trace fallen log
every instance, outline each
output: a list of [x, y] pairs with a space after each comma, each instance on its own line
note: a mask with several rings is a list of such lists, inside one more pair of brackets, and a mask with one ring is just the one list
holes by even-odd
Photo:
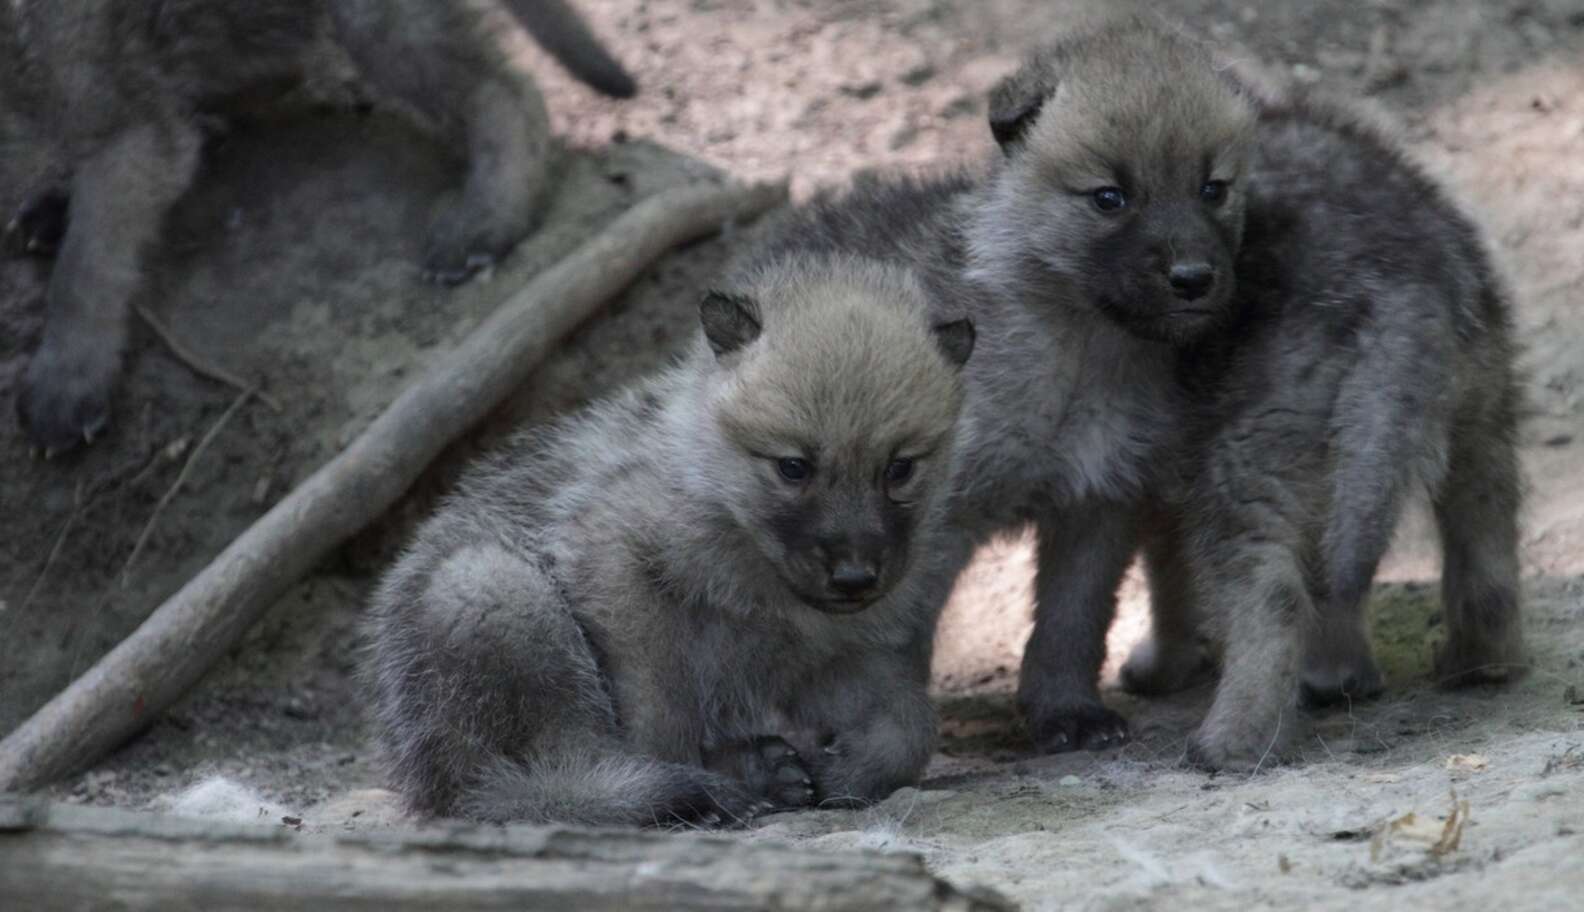
[[0, 796], [0, 895], [10, 908], [39, 912], [93, 910], [378, 910], [382, 912], [469, 910], [736, 910], [791, 909], [830, 912], [885, 909], [990, 912], [1014, 906], [989, 890], [962, 891], [932, 876], [918, 855], [856, 851], [824, 853], [768, 842], [649, 831], [591, 831], [559, 828], [454, 826], [415, 830], [309, 834], [279, 826], [250, 825], [54, 803], [32, 797]]
[[447, 445], [483, 418], [540, 364], [557, 343], [669, 249], [718, 230], [728, 222], [751, 219], [785, 200], [785, 186], [708, 183], [666, 191], [645, 199], [520, 290], [410, 386], [357, 439], [260, 518], [121, 643], [0, 743], [0, 792], [32, 789], [88, 766], [136, 733], [187, 692], [275, 601], [335, 547], [387, 511]]

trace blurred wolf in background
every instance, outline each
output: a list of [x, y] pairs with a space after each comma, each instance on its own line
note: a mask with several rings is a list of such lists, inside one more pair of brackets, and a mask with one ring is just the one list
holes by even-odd
[[[234, 99], [293, 86], [326, 40], [339, 43], [376, 91], [410, 105], [469, 165], [459, 197], [430, 226], [424, 258], [425, 275], [446, 283], [460, 282], [514, 246], [532, 227], [547, 184], [549, 125], [542, 98], [528, 75], [510, 66], [493, 33], [505, 20], [488, 0], [8, 0], [0, 3], [0, 56], [12, 70], [0, 87], [0, 114], [11, 139], [46, 143], [68, 170], [68, 188], [39, 197], [11, 223], [25, 247], [60, 250], [48, 290], [44, 336], [19, 386], [17, 404], [20, 421], [46, 454], [92, 441], [109, 423], [111, 394], [120, 369], [129, 301], [139, 285], [142, 256], [159, 235], [162, 217], [195, 177], [202, 143], [200, 119], [222, 110]], [[504, 5], [538, 41], [582, 81], [614, 98], [634, 95], [634, 81], [598, 44], [564, 0], [511, 0]]]

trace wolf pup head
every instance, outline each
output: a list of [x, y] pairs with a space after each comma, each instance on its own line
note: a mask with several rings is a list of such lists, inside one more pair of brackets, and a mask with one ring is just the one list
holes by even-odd
[[704, 334], [715, 360], [709, 399], [710, 416], [723, 444], [711, 471], [727, 509], [785, 585], [802, 602], [832, 614], [858, 612], [893, 589], [929, 536], [920, 531], [941, 518], [955, 425], [964, 395], [960, 371], [973, 349], [974, 327], [965, 319], [931, 323], [923, 289], [915, 277], [902, 267], [843, 257], [791, 257], [751, 271], [729, 291], [708, 292], [700, 306]]
[[992, 200], [971, 238], [978, 267], [1013, 271], [1020, 290], [1092, 307], [1141, 337], [1175, 342], [1194, 339], [1224, 318], [1232, 304], [1234, 261], [1243, 237], [1246, 168], [1257, 114], [1253, 99], [1194, 42], [1140, 17], [1074, 35], [1036, 54], [992, 91], [989, 123], [1006, 159], [991, 185]]

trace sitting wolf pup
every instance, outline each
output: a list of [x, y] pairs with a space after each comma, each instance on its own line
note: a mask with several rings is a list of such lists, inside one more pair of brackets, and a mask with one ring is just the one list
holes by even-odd
[[937, 601], [916, 591], [940, 545], [947, 476], [974, 329], [965, 319], [931, 325], [921, 284], [905, 269], [844, 257], [815, 257], [784, 252], [742, 270], [728, 291], [709, 293], [700, 306], [704, 337], [679, 365], [615, 399], [519, 440], [467, 477], [459, 493], [423, 526], [374, 599], [368, 664], [379, 734], [394, 785], [414, 811], [494, 821], [555, 821], [587, 824], [732, 823], [770, 808], [868, 803], [918, 779], [933, 749], [936, 720], [925, 690]]
[[[0, 55], [12, 69], [0, 86], [0, 117], [51, 149], [69, 168], [69, 192], [49, 194], [15, 222], [34, 250], [60, 245], [49, 288], [44, 336], [21, 381], [16, 405], [23, 425], [45, 452], [69, 449], [98, 435], [109, 424], [110, 400], [125, 344], [128, 302], [138, 287], [143, 254], [158, 236], [162, 216], [193, 180], [201, 143], [199, 121], [231, 99], [286, 85], [301, 77], [321, 38], [333, 35], [379, 92], [401, 99], [424, 117], [469, 164], [467, 179], [454, 205], [440, 213], [430, 230], [424, 267], [433, 278], [456, 283], [511, 248], [530, 230], [548, 181], [548, 119], [542, 100], [528, 75], [511, 68], [488, 34], [493, 15], [482, 0], [164, 0], [155, 4], [101, 0], [8, 0], [0, 3]], [[538, 40], [580, 78], [607, 94], [624, 97], [634, 93], [632, 79], [602, 50], [563, 0], [515, 0], [507, 5]]]
[[[1144, 20], [1128, 20], [1065, 40], [1037, 56], [995, 90], [991, 125], [1009, 159], [1006, 231], [1041, 240], [1080, 282], [1073, 301], [1095, 308], [1141, 338], [1170, 343], [1179, 353], [1190, 431], [1145, 538], [1155, 628], [1122, 669], [1124, 686], [1139, 693], [1184, 687], [1204, 661], [1197, 637], [1203, 631], [1222, 657], [1214, 706], [1190, 743], [1190, 756], [1209, 767], [1248, 767], [1279, 758], [1292, 741], [1299, 692], [1320, 703], [1378, 693], [1382, 678], [1371, 656], [1362, 607], [1407, 495], [1418, 486], [1429, 490], [1442, 538], [1447, 640], [1437, 659], [1437, 680], [1452, 685], [1505, 679], [1522, 670], [1516, 522], [1520, 491], [1514, 441], [1518, 399], [1507, 301], [1475, 226], [1389, 140], [1342, 109], [1303, 97], [1261, 98], [1216, 68], [1201, 46]], [[1047, 644], [1071, 643], [1024, 671], [1059, 690], [1075, 665], [1092, 681], [1101, 657], [1066, 632], [1105, 630], [1108, 604], [1048, 620]], [[1241, 123], [1249, 129], [1218, 134], [1207, 125]]]

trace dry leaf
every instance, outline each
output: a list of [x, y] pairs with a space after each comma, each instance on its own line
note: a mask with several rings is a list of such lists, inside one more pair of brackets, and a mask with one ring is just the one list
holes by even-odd
[[1392, 842], [1404, 841], [1422, 844], [1430, 855], [1441, 858], [1459, 849], [1462, 834], [1470, 815], [1470, 803], [1457, 797], [1455, 791], [1451, 795], [1452, 808], [1449, 816], [1443, 821], [1420, 817], [1412, 812], [1385, 823], [1376, 832], [1371, 841], [1371, 862], [1378, 862]]
[[1458, 754], [1449, 756], [1445, 763], [1445, 767], [1448, 771], [1466, 773], [1483, 772], [1489, 767], [1489, 761], [1485, 756], [1478, 754], [1471, 754], [1465, 755]]
[[1365, 774], [1362, 778], [1366, 782], [1376, 784], [1387, 784], [1396, 783], [1401, 781], [1401, 775], [1397, 773], [1385, 772], [1373, 772]]
[[1468, 822], [1470, 811], [1470, 803], [1466, 800], [1459, 800], [1454, 792], [1451, 797], [1453, 806], [1452, 811], [1445, 823], [1440, 839], [1429, 849], [1430, 853], [1438, 858], [1446, 856], [1459, 848], [1463, 831]]
[[1443, 827], [1439, 822], [1420, 818], [1416, 813], [1410, 812], [1384, 824], [1376, 833], [1371, 842], [1371, 861], [1378, 861], [1393, 842], [1402, 841], [1433, 844], [1441, 838]]

